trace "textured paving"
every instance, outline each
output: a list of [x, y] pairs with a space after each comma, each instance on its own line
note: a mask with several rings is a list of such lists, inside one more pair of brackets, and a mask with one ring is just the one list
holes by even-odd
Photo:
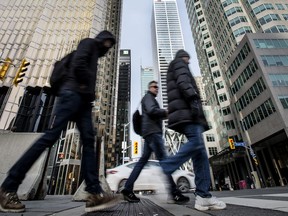
[[119, 204], [116, 206], [107, 210], [100, 211], [88, 213], [83, 214], [83, 216], [121, 216], [150, 216], [172, 216], [174, 215], [170, 213], [161, 207], [155, 204], [151, 201], [148, 199], [143, 199], [143, 197], [139, 203], [132, 203], [126, 202], [124, 201]]

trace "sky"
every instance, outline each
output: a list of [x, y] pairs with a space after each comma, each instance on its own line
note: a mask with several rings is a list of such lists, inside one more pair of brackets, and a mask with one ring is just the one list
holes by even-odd
[[[120, 49], [131, 49], [131, 115], [136, 109], [141, 99], [141, 79], [140, 81], [141, 66], [146, 67], [153, 67], [152, 40], [152, 35], [151, 30], [153, 6], [153, 0], [123, 0], [122, 17], [120, 41]], [[185, 49], [190, 55], [190, 68], [194, 76], [195, 75], [200, 75], [200, 71], [192, 35], [184, 0], [177, 0], [178, 7], [181, 25], [184, 41]], [[139, 141], [138, 136], [134, 134], [132, 128], [130, 127], [132, 142], [135, 139]]]

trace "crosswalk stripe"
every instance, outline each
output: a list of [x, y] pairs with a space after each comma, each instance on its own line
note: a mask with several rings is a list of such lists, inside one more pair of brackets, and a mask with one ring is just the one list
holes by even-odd
[[227, 197], [223, 198], [218, 198], [228, 204], [231, 204], [245, 206], [260, 208], [265, 209], [276, 210], [286, 212], [288, 212], [288, 202], [286, 201], [282, 201], [276, 200], [278, 201], [273, 200], [257, 199], [246, 198], [230, 197]]

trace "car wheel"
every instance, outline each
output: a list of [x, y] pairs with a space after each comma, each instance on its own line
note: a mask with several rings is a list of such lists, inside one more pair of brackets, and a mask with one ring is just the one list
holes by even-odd
[[122, 179], [119, 184], [118, 186], [118, 190], [117, 193], [120, 193], [123, 188], [124, 190], [124, 187], [126, 183], [127, 179]]
[[183, 177], [180, 177], [177, 182], [177, 187], [182, 193], [186, 193], [189, 192], [190, 188], [190, 184], [187, 178]]

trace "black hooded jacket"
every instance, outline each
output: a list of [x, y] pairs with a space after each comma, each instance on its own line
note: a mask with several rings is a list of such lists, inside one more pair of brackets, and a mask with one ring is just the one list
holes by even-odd
[[194, 123], [198, 123], [203, 125], [206, 130], [208, 129], [208, 125], [204, 114], [199, 93], [199, 91], [194, 78], [191, 73], [187, 63], [181, 57], [189, 57], [189, 54], [183, 50], [179, 50], [176, 54], [175, 58], [170, 64], [168, 68], [167, 77], [167, 85], [168, 107], [169, 112], [168, 117], [168, 127], [176, 131], [180, 132], [179, 128], [185, 124]]
[[166, 118], [166, 111], [165, 109], [161, 109], [158, 103], [155, 98], [157, 96], [155, 95], [149, 91], [148, 91], [144, 97], [143, 97], [141, 102], [142, 106], [142, 137], [144, 138], [148, 135], [155, 133], [162, 133], [162, 120]]
[[105, 48], [103, 44], [105, 40], [111, 40], [113, 45], [115, 44], [115, 38], [113, 34], [108, 31], [102, 31], [97, 35], [95, 39], [91, 38], [86, 38], [81, 40], [73, 57], [70, 71], [66, 81], [63, 86], [64, 89], [70, 89], [78, 92], [82, 94], [88, 100], [93, 101], [95, 98], [95, 90], [97, 74], [98, 58], [102, 57], [108, 52], [109, 48]]

